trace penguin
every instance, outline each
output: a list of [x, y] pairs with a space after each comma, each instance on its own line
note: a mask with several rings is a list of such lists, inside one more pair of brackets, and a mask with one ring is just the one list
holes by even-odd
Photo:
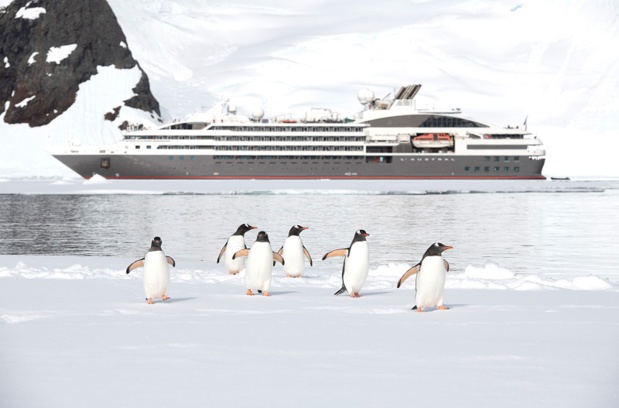
[[228, 238], [225, 244], [221, 250], [217, 259], [217, 263], [219, 263], [223, 255], [228, 274], [235, 275], [243, 269], [245, 260], [242, 258], [234, 260], [233, 255], [240, 250], [247, 248], [245, 243], [244, 234], [249, 231], [257, 228], [248, 224], [243, 224], [239, 226], [234, 234]]
[[453, 247], [437, 242], [429, 247], [424, 254], [421, 261], [406, 271], [397, 284], [398, 289], [406, 279], [416, 273], [416, 288], [415, 305], [412, 309], [422, 313], [427, 308], [432, 308], [436, 307], [440, 310], [446, 310], [449, 308], [443, 305], [443, 300], [446, 277], [446, 272], [449, 271], [449, 263], [442, 257], [442, 253], [446, 250], [452, 249]]
[[280, 255], [272, 250], [268, 235], [265, 231], [259, 231], [255, 242], [250, 249], [242, 249], [236, 252], [231, 259], [236, 259], [240, 257], [247, 257], [245, 280], [247, 295], [253, 296], [253, 289], [265, 296], [270, 296], [269, 292], [271, 281], [272, 271], [275, 261], [280, 262], [283, 266], [285, 263], [284, 258]]
[[281, 248], [279, 249], [278, 254], [282, 255], [286, 260], [286, 264], [284, 266], [284, 270], [287, 274], [287, 276], [297, 278], [301, 277], [304, 271], [304, 255], [308, 260], [311, 266], [313, 266], [313, 262], [310, 254], [303, 244], [300, 235], [301, 232], [309, 228], [299, 225], [295, 225], [290, 229], [289, 234]]
[[144, 287], [146, 298], [148, 304], [154, 304], [154, 298], [160, 298], [164, 301], [171, 298], [167, 296], [170, 280], [170, 273], [168, 264], [175, 267], [175, 262], [173, 258], [165, 255], [161, 247], [162, 241], [160, 237], [156, 237], [151, 241], [151, 246], [144, 258], [135, 261], [127, 267], [126, 272], [128, 274], [133, 270], [139, 267], [144, 267]]
[[336, 256], [341, 256], [345, 257], [342, 272], [342, 287], [333, 295], [339, 295], [347, 290], [350, 296], [356, 298], [360, 297], [359, 293], [367, 278], [369, 270], [369, 247], [366, 239], [369, 235], [365, 230], [361, 229], [356, 232], [349, 248], [336, 249], [327, 253], [323, 256], [322, 260]]

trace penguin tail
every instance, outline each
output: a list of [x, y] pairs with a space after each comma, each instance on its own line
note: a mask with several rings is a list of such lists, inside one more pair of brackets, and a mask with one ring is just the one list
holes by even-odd
[[336, 296], [341, 294], [347, 291], [345, 287], [346, 286], [342, 286], [342, 288], [338, 290], [338, 291], [333, 294], [336, 295]]
[[416, 305], [410, 310], [417, 310], [417, 305]]

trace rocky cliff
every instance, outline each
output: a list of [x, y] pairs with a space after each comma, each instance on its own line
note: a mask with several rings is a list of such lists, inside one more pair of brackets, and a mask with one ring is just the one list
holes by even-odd
[[154, 118], [160, 117], [159, 104], [151, 93], [148, 78], [132, 55], [125, 37], [112, 10], [105, 0], [14, 0], [0, 11], [0, 92], [0, 116], [4, 113], [4, 121], [11, 124], [26, 123], [32, 127], [46, 125], [67, 110], [75, 101], [79, 85], [97, 74], [97, 66], [114, 66], [118, 69], [129, 69], [137, 66], [143, 74], [133, 90], [134, 96], [124, 101], [123, 105], [114, 107], [100, 119], [114, 121], [125, 106], [147, 111]]

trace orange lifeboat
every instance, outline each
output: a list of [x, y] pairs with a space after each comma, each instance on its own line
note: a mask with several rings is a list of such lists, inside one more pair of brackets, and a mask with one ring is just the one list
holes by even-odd
[[419, 148], [449, 148], [453, 146], [453, 141], [452, 137], [448, 134], [444, 133], [429, 133], [416, 136], [412, 138], [412, 143], [414, 147]]

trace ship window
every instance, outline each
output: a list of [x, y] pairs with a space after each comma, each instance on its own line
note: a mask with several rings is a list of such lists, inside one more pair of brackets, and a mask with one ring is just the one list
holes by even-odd
[[490, 170], [491, 169], [487, 166], [485, 167], [484, 168], [484, 172], [489, 172]]
[[499, 172], [500, 171], [500, 167], [496, 166], [498, 167], [494, 167], [494, 172]]
[[514, 162], [518, 162], [520, 161], [520, 157], [518, 156], [514, 156]]
[[183, 160], [186, 158], [183, 156], [179, 156], [179, 160]]
[[151, 146], [149, 145], [146, 146], [147, 149], [151, 149]]
[[476, 173], [480, 171], [480, 167], [479, 166], [475, 166], [474, 171]]
[[139, 149], [142, 147], [140, 145], [136, 145], [135, 148], [135, 149]]
[[474, 127], [489, 127], [480, 123], [465, 119], [452, 116], [433, 115], [426, 119], [419, 127], [463, 127], [467, 128]]
[[497, 162], [501, 159], [497, 156], [495, 156], [494, 159], [495, 162]]
[[514, 167], [514, 172], [518, 173], [520, 169], [519, 167]]
[[484, 156], [484, 161], [490, 161], [490, 157], [488, 156]]
[[172, 156], [168, 156], [168, 160], [172, 160], [175, 158]]
[[100, 163], [100, 167], [106, 169], [110, 168], [111, 164], [111, 160], [108, 158], [102, 158]]
[[505, 168], [504, 166], [504, 171], [507, 172], [511, 171], [510, 170], [510, 167], [506, 166]]
[[465, 172], [470, 172], [470, 166], [465, 166]]
[[505, 157], [504, 158], [505, 163], [506, 162], [510, 162], [510, 158], [511, 157], [507, 156]]

